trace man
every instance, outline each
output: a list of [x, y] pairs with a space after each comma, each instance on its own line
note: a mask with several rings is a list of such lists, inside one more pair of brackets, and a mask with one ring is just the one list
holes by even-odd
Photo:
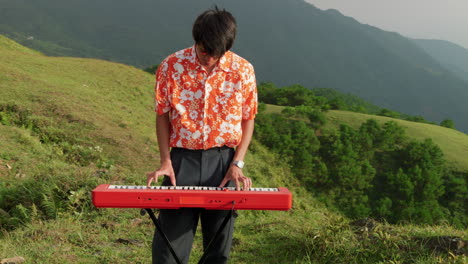
[[[229, 50], [232, 46], [236, 35], [236, 21], [230, 13], [216, 8], [203, 12], [196, 20], [193, 26], [192, 34], [195, 42], [194, 46], [172, 54], [161, 63], [156, 73], [156, 85], [155, 90], [157, 119], [156, 128], [161, 160], [160, 168], [147, 174], [147, 187], [160, 176], [165, 176], [162, 185], [183, 186], [212, 186], [216, 187], [235, 186], [238, 191], [240, 188], [249, 189], [252, 185], [251, 179], [245, 176], [242, 171], [244, 158], [251, 140], [254, 127], [254, 119], [257, 112], [257, 96], [255, 75], [252, 65], [247, 61]], [[221, 210], [206, 210], [198, 208], [182, 208], [175, 210], [160, 210], [159, 219], [161, 226], [182, 262], [187, 264], [199, 218], [201, 221], [203, 236], [203, 245], [205, 250], [229, 211]], [[226, 263], [229, 255], [232, 240], [234, 219], [231, 219], [215, 241], [210, 246], [204, 263]], [[176, 263], [163, 239], [155, 233], [153, 244], [153, 263]]]

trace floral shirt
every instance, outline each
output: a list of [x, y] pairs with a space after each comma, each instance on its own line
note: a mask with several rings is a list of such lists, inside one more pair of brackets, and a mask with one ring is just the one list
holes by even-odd
[[155, 100], [155, 110], [159, 115], [170, 112], [171, 129], [169, 146], [191, 149], [206, 149], [223, 146], [234, 147], [240, 143], [242, 135], [241, 120], [254, 119], [257, 112], [257, 96], [256, 81], [253, 67], [248, 61], [229, 51], [224, 54], [209, 76], [199, 62], [194, 46], [175, 53], [166, 58], [160, 65], [156, 73]]

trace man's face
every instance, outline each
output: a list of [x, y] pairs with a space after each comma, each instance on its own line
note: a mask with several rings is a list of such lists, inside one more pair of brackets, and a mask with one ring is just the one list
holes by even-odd
[[221, 57], [214, 57], [209, 55], [205, 50], [202, 45], [197, 44], [195, 47], [197, 56], [201, 65], [205, 67], [212, 67], [216, 65], [220, 58]]

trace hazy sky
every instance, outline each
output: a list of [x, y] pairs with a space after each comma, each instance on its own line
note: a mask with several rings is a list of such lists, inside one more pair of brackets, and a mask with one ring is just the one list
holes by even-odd
[[330, 8], [339, 10], [343, 14], [354, 18], [361, 23], [372, 25], [384, 30], [397, 32], [404, 36], [412, 38], [437, 39], [447, 40], [464, 47], [468, 49], [468, 0], [305, 0], [318, 8], [325, 10]]

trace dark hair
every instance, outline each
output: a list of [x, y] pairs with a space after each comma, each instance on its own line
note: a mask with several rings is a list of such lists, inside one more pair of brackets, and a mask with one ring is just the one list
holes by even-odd
[[202, 45], [204, 49], [210, 56], [219, 57], [232, 48], [235, 39], [237, 28], [236, 21], [232, 14], [224, 9], [220, 10], [216, 5], [213, 9], [209, 9], [198, 16], [194, 23], [192, 31], [193, 38], [196, 44]]

